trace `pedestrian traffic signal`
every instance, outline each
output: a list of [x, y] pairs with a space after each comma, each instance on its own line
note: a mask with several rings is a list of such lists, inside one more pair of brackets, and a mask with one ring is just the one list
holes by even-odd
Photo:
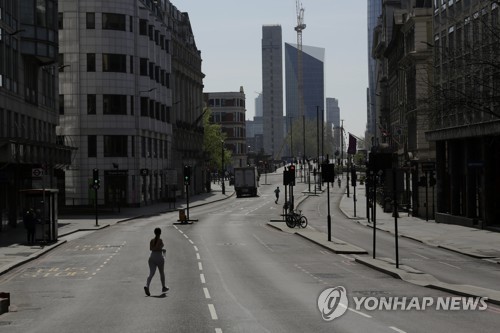
[[184, 168], [184, 184], [186, 185], [190, 185], [191, 173], [191, 166], [185, 165]]
[[93, 171], [93, 180], [92, 187], [96, 190], [100, 188], [99, 170], [100, 169], [94, 168]]

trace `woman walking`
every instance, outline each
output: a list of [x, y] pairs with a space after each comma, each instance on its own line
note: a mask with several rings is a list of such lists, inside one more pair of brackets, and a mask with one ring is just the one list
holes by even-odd
[[150, 269], [150, 273], [147, 279], [146, 285], [144, 289], [147, 296], [150, 296], [149, 286], [152, 279], [155, 273], [157, 268], [158, 268], [162, 285], [162, 292], [164, 293], [169, 290], [165, 283], [164, 262], [165, 264], [164, 256], [165, 250], [163, 249], [164, 245], [162, 239], [160, 238], [161, 232], [161, 228], [154, 228], [155, 237], [150, 241], [150, 246], [151, 254], [148, 260], [149, 267]]

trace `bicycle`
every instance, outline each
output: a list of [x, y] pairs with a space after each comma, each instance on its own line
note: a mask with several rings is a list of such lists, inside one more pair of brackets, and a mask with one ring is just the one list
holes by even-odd
[[307, 226], [308, 222], [307, 218], [303, 215], [302, 214], [300, 209], [299, 213], [292, 211], [288, 214], [286, 214], [286, 220], [285, 218], [286, 223], [289, 228], [293, 228], [296, 226], [304, 228], [308, 227]]

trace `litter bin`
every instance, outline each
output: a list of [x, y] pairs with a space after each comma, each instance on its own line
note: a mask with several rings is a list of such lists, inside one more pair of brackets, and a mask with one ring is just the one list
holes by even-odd
[[180, 209], [179, 212], [179, 221], [184, 222], [188, 221], [187, 220], [187, 216], [186, 218], [185, 210], [184, 209]]

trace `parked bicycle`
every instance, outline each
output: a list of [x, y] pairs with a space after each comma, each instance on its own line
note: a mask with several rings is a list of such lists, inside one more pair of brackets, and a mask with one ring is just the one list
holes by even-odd
[[286, 223], [289, 228], [293, 228], [296, 226], [303, 228], [307, 228], [308, 221], [306, 217], [301, 213], [301, 210], [299, 210], [298, 213], [294, 211], [292, 211], [288, 214], [286, 214], [285, 219]]

